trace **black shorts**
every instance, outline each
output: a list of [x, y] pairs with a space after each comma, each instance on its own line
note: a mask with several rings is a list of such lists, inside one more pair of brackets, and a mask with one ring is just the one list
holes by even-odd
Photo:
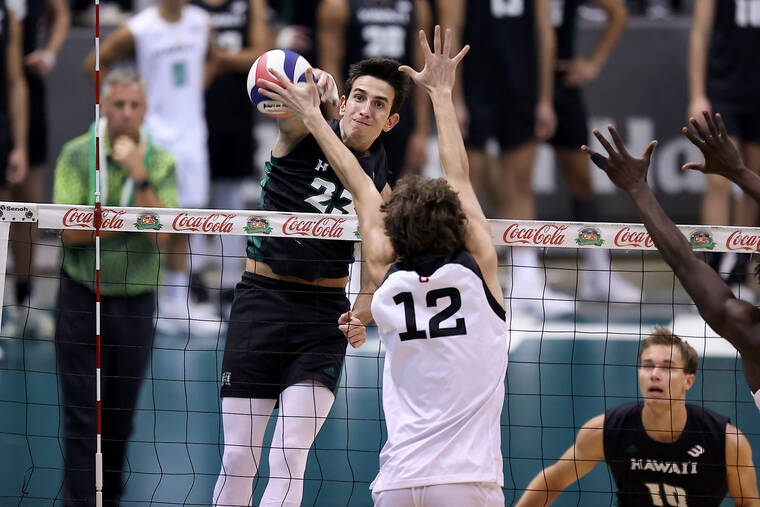
[[749, 107], [745, 105], [733, 104], [716, 99], [711, 99], [711, 105], [713, 113], [720, 113], [722, 117], [729, 135], [737, 138], [742, 141], [760, 143], [760, 107], [753, 105]]
[[498, 141], [501, 150], [506, 151], [519, 147], [534, 138], [536, 97], [513, 94], [503, 90], [499, 93], [481, 92], [477, 90], [468, 91], [466, 98], [469, 115], [469, 130], [464, 142], [468, 149], [483, 150], [488, 139], [492, 137]]
[[253, 163], [254, 143], [252, 131], [247, 129], [242, 129], [234, 131], [226, 131], [216, 132], [210, 129], [208, 136], [208, 142], [210, 171], [212, 180], [229, 179], [241, 179], [254, 176], [253, 169]]
[[570, 88], [557, 82], [555, 86], [554, 106], [557, 118], [557, 127], [555, 135], [547, 142], [557, 148], [579, 149], [581, 145], [588, 144], [588, 125], [586, 108], [579, 88]]
[[45, 163], [47, 159], [48, 141], [45, 86], [43, 80], [39, 75], [29, 72], [26, 73], [29, 92], [29, 114], [28, 137], [28, 162], [31, 167]]
[[222, 364], [221, 397], [276, 399], [286, 387], [305, 381], [316, 381], [334, 391], [337, 387], [346, 352], [347, 341], [337, 324], [339, 316], [350, 308], [343, 288], [329, 288], [281, 281], [245, 272], [237, 286], [231, 314]]

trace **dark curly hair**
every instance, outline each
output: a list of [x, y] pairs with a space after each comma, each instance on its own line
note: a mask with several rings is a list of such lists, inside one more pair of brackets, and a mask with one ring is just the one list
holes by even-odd
[[355, 80], [362, 76], [368, 75], [384, 81], [391, 85], [394, 89], [394, 97], [390, 113], [391, 115], [398, 112], [403, 104], [409, 92], [411, 81], [409, 77], [397, 69], [401, 64], [397, 61], [393, 59], [382, 57], [376, 57], [362, 60], [353, 64], [349, 67], [348, 76], [344, 88], [344, 95], [349, 96]]
[[388, 201], [380, 206], [381, 212], [385, 213], [384, 222], [385, 230], [398, 257], [403, 261], [408, 261], [424, 254], [447, 254], [463, 247], [466, 223], [466, 218], [458, 195], [444, 179], [426, 179], [416, 175], [408, 175], [398, 181]]

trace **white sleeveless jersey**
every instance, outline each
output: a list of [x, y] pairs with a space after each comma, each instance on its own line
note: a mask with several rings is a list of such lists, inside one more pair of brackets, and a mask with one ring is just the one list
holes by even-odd
[[127, 24], [134, 38], [138, 71], [147, 83], [147, 108], [146, 122], [156, 143], [176, 155], [186, 147], [188, 151], [195, 151], [200, 144], [205, 149], [207, 132], [204, 114], [203, 83], [204, 65], [207, 52], [210, 18], [204, 10], [196, 6], [187, 5], [182, 8], [181, 18], [172, 24], [161, 17], [157, 6], [148, 7], [130, 19]]
[[416, 265], [416, 271], [400, 262], [393, 265], [373, 297], [371, 308], [385, 351], [383, 379], [383, 405], [389, 437], [380, 454], [380, 471], [370, 487], [374, 492], [449, 483], [480, 482], [503, 486], [500, 419], [505, 395], [504, 381], [507, 364], [507, 329], [504, 311], [485, 285], [479, 268], [469, 252], [462, 250], [447, 257], [428, 258]]
[[760, 389], [758, 389], [758, 391], [754, 393], [753, 392], [753, 397], [758, 410], [760, 410]]

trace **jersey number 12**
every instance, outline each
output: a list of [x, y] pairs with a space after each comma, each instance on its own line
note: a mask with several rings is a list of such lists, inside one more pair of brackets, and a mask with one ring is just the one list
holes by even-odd
[[[455, 319], [453, 326], [442, 327], [443, 322], [453, 316], [461, 307], [461, 295], [458, 289], [450, 287], [431, 290], [426, 295], [426, 306], [430, 308], [437, 307], [439, 299], [449, 298], [449, 305], [443, 309], [431, 318], [428, 325], [430, 338], [446, 337], [467, 334], [464, 317]], [[405, 315], [406, 331], [399, 334], [401, 341], [420, 339], [426, 339], [428, 335], [424, 329], [418, 329], [415, 312], [415, 303], [411, 292], [402, 292], [393, 297], [393, 301], [398, 305], [403, 303]]]

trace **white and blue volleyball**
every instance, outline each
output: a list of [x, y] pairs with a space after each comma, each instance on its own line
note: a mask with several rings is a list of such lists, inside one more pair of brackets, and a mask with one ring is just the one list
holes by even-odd
[[267, 70], [274, 69], [287, 77], [294, 83], [306, 83], [305, 70], [311, 66], [304, 57], [293, 51], [285, 49], [275, 49], [266, 52], [258, 57], [249, 71], [247, 79], [247, 88], [251, 101], [261, 113], [277, 118], [288, 118], [291, 114], [282, 110], [282, 104], [263, 95], [259, 92], [259, 88], [256, 84], [258, 79], [274, 82], [278, 82]]

